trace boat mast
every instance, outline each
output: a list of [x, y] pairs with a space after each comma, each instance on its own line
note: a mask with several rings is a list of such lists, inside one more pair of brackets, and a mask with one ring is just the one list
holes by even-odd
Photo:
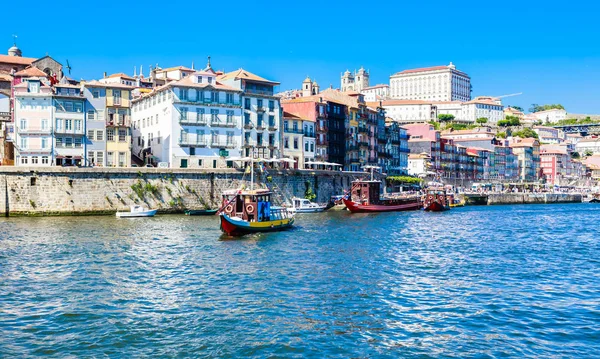
[[254, 184], [254, 170], [253, 166], [254, 162], [254, 152], [251, 158], [251, 188], [249, 189], [253, 190]]

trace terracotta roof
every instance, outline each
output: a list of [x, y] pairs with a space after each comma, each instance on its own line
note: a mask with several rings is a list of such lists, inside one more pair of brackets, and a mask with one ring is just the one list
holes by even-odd
[[135, 102], [144, 98], [146, 98], [164, 89], [172, 87], [200, 88], [212, 88], [222, 90], [230, 91], [241, 92], [241, 90], [222, 84], [217, 81], [211, 84], [205, 83], [196, 83], [192, 80], [194, 76], [187, 76], [179, 80], [166, 83], [166, 84], [156, 88], [150, 93], [145, 94], [132, 101]]
[[258, 82], [266, 83], [274, 85], [278, 85], [281, 83], [268, 80], [261, 77], [241, 68], [239, 69], [222, 75], [218, 78], [223, 81], [230, 80], [237, 80], [241, 79]]
[[0, 63], [18, 64], [21, 65], [30, 65], [36, 60], [35, 58], [31, 58], [14, 56], [4, 55], [0, 55]]
[[13, 78], [10, 74], [8, 74], [0, 73], [0, 81], [12, 82]]
[[23, 77], [47, 77], [47, 74], [35, 67], [29, 67], [25, 69], [20, 71], [19, 71], [14, 74], [14, 76]]
[[157, 72], [169, 71], [180, 70], [186, 72], [196, 72], [196, 70], [183, 66], [177, 66], [173, 67], [157, 70]]
[[389, 87], [389, 85], [385, 84], [379, 84], [377, 85], [372, 86], [364, 88], [363, 87], [363, 91], [366, 90], [372, 89], [381, 88]]
[[110, 78], [122, 78], [130, 80], [135, 81], [135, 78], [131, 77], [132, 76], [127, 75], [124, 73], [116, 73], [109, 76], [107, 77]]
[[[486, 130], [478, 131], [474, 129], [469, 129], [465, 130], [453, 130], [455, 131], [446, 130], [442, 132], [442, 135], [459, 135], [478, 134], [483, 134], [494, 135], [494, 133]], [[481, 129], [485, 129], [485, 126], [484, 128]]]
[[[443, 70], [448, 70], [452, 69], [448, 66], [431, 66], [433, 67], [429, 67], [421, 68], [404, 70], [396, 73], [392, 76], [403, 74], [417, 73], [422, 72], [434, 71]], [[466, 74], [458, 70], [454, 69], [453, 70], [464, 75], [468, 77]]]
[[[386, 101], [382, 101], [382, 106], [389, 106], [408, 105], [429, 105], [432, 103], [430, 102], [419, 100], [384, 100]], [[379, 107], [379, 102], [377, 102], [377, 103]]]
[[96, 80], [93, 80], [88, 82], [82, 83], [85, 87], [98, 87], [111, 88], [128, 89], [130, 90], [135, 88], [135, 87], [122, 84], [118, 83], [106, 83], [100, 82]]
[[466, 102], [463, 103], [465, 104], [480, 104], [496, 106], [503, 107], [503, 105], [497, 103], [491, 100], [487, 100], [476, 99]]

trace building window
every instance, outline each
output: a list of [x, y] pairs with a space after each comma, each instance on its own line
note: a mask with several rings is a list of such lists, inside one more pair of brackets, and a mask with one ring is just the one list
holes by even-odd
[[160, 144], [161, 142], [160, 131], [158, 131], [157, 134], [157, 144]]
[[219, 101], [219, 92], [215, 91], [211, 93], [211, 101], [215, 103], [218, 103]]
[[273, 100], [269, 100], [269, 110], [270, 112], [274, 111], [274, 102]]
[[46, 119], [42, 119], [41, 122], [41, 129], [44, 130], [48, 130], [48, 120]]
[[249, 98], [245, 98], [244, 103], [244, 108], [248, 110], [252, 109], [251, 108], [251, 100]]
[[305, 151], [308, 152], [309, 150], [309, 145], [307, 141], [305, 144]]
[[74, 140], [74, 147], [77, 148], [81, 148], [82, 146], [82, 138], [80, 137], [76, 137]]
[[49, 159], [48, 156], [42, 156], [41, 161], [42, 164], [47, 164], [49, 163]]
[[48, 148], [48, 138], [44, 137], [41, 140], [41, 148], [44, 149]]
[[69, 147], [69, 148], [73, 147], [73, 138], [71, 137], [66, 137], [64, 140], [64, 145], [65, 147]]
[[103, 164], [103, 152], [99, 151], [97, 151], [96, 154], [96, 163], [98, 166], [102, 166]]
[[275, 122], [274, 117], [273, 115], [269, 115], [269, 121], [268, 125], [271, 127], [275, 127]]
[[294, 149], [298, 149], [298, 139], [296, 138], [294, 138]]
[[287, 148], [285, 149], [289, 148], [289, 139], [290, 138], [286, 137], [284, 139], [284, 148]]
[[26, 149], [27, 149], [27, 138], [21, 138], [20, 140], [21, 150]]
[[92, 92], [93, 99], [94, 98], [99, 98], [100, 96], [100, 91], [96, 89], [95, 88]]
[[232, 104], [234, 101], [234, 95], [230, 93], [226, 93], [226, 101], [228, 104]]
[[27, 120], [25, 119], [21, 119], [20, 122], [20, 129], [24, 130], [27, 129]]
[[181, 88], [180, 91], [180, 100], [185, 101], [189, 100], [188, 99], [188, 90], [186, 89]]
[[94, 132], [96, 131], [92, 130], [88, 130], [87, 136], [90, 141], [93, 141], [94, 139]]
[[96, 133], [96, 141], [103, 141], [103, 131], [101, 130], [97, 130]]
[[28, 157], [21, 157], [21, 164], [28, 164]]
[[118, 161], [119, 161], [118, 165], [120, 166], [118, 167], [125, 167], [125, 163], [126, 153], [124, 152], [119, 152], [118, 157], [119, 155]]
[[114, 137], [115, 133], [114, 134], [114, 129], [109, 129], [105, 130], [107, 131], [107, 141], [112, 141], [110, 142], [114, 141]]
[[125, 129], [120, 129], [118, 130], [119, 138], [119, 142], [125, 142], [126, 140], [127, 130]]
[[[33, 164], [37, 165], [38, 163], [38, 156], [32, 156], [31, 159], [31, 164]], [[31, 178], [34, 179], [36, 178]], [[35, 182], [34, 183], [35, 185]]]

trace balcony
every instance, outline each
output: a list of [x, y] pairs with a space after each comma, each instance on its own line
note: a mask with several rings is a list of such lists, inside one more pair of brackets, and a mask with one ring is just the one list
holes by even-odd
[[212, 106], [235, 107], [241, 107], [241, 103], [234, 101], [214, 101], [209, 98], [200, 98], [198, 99], [183, 99], [175, 100], [175, 103], [180, 104], [196, 104]]
[[56, 128], [53, 133], [60, 134], [80, 135], [84, 135], [84, 131], [83, 128], [77, 129], [72, 128], [68, 129], [64, 128]]
[[52, 129], [48, 127], [43, 128], [41, 127], [29, 127], [25, 128], [18, 128], [17, 130], [19, 134], [50, 134], [52, 133]]
[[276, 131], [277, 129], [277, 125], [276, 127], [275, 123], [269, 123], [268, 128], [269, 131]]
[[258, 130], [264, 130], [265, 128], [264, 124], [262, 122], [258, 122], [256, 128]]
[[277, 147], [277, 145], [275, 143], [271, 142], [268, 144], [268, 148], [271, 149], [276, 149]]
[[189, 116], [184, 117], [184, 116], [180, 117], [179, 122], [181, 125], [198, 126], [204, 126], [208, 123], [205, 117], [200, 115], [195, 117]]
[[356, 145], [351, 145], [347, 147], [347, 151], [358, 151], [359, 147]]
[[328, 127], [325, 125], [321, 125], [317, 123], [316, 128], [317, 132], [326, 132], [328, 131]]
[[297, 129], [291, 128], [284, 128], [284, 132], [286, 133], [303, 134], [303, 130], [301, 129], [295, 128]]
[[250, 88], [246, 87], [243, 91], [249, 94], [254, 94], [268, 96], [273, 96], [273, 90], [262, 90]]
[[249, 139], [247, 140], [245, 140], [243, 147], [248, 148], [255, 147], [256, 145], [256, 141]]
[[304, 134], [303, 135], [306, 137], [313, 138], [315, 137], [315, 133], [314, 132], [310, 132], [306, 131], [302, 133]]
[[252, 122], [248, 121], [247, 120], [244, 124], [244, 129], [250, 129], [254, 128], [254, 126]]
[[358, 129], [358, 133], [369, 135], [369, 131], [367, 127], [365, 127], [359, 126]]
[[205, 139], [193, 140], [189, 138], [179, 138], [178, 144], [182, 147], [206, 147], [207, 143]]
[[117, 116], [113, 114], [109, 114], [109, 118], [108, 116], [106, 123], [106, 126], [111, 127], [130, 127], [130, 117], [128, 116], [123, 116], [117, 117]]
[[361, 147], [369, 147], [369, 143], [368, 142], [360, 141], [359, 140], [358, 145]]
[[265, 112], [265, 108], [261, 106], [259, 107], [258, 105], [256, 108], [256, 112], [259, 113], [263, 113]]
[[58, 87], [56, 91], [55, 97], [63, 97], [76, 98], [80, 98], [84, 97], [83, 93], [78, 89], [68, 88], [64, 88]]
[[224, 145], [221, 147], [230, 148], [236, 148], [237, 146], [237, 142], [236, 142], [232, 140], [227, 140], [229, 141], [226, 141]]
[[329, 142], [327, 139], [323, 139], [317, 138], [317, 145], [326, 146], [330, 143]]

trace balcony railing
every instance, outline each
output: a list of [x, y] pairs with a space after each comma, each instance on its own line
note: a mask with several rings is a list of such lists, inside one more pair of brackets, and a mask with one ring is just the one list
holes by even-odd
[[302, 129], [295, 128], [297, 129], [291, 128], [285, 128], [284, 131], [286, 133], [302, 134], [304, 133]]
[[258, 105], [256, 108], [256, 112], [259, 113], [263, 113], [265, 112], [265, 108], [261, 106], [259, 107]]
[[244, 91], [249, 94], [255, 94], [269, 96], [273, 96], [273, 90], [260, 90], [248, 88], [245, 88]]
[[179, 146], [184, 147], [205, 147], [208, 145], [207, 144], [206, 140], [202, 139], [198, 140], [192, 140], [191, 138], [187, 138], [183, 137], [185, 138], [179, 138], [178, 142]]
[[244, 147], [255, 147], [256, 145], [256, 141], [249, 139], [251, 140], [245, 140], [244, 145]]
[[326, 125], [322, 125], [318, 124], [316, 126], [316, 130], [319, 132], [326, 132], [328, 131], [328, 127]]
[[368, 147], [369, 145], [369, 143], [368, 142], [360, 141], [358, 143], [359, 146], [364, 147]]
[[244, 124], [244, 128], [247, 129], [252, 129], [254, 126], [252, 122], [248, 121], [247, 120]]
[[262, 122], [258, 122], [260, 123], [257, 123], [256, 129], [259, 130], [264, 130], [265, 128], [264, 124]]
[[315, 138], [313, 137], [315, 137], [315, 133], [313, 132], [304, 131], [303, 133], [305, 137]]
[[187, 98], [189, 99], [180, 99], [174, 102], [179, 103], [194, 104], [209, 105], [213, 105], [232, 106], [239, 107], [241, 106], [241, 102], [237, 101], [219, 101], [221, 100], [213, 101], [212, 99], [208, 98], [193, 99]]
[[268, 128], [269, 131], [273, 131], [277, 130], [277, 125], [276, 127], [275, 123], [269, 123]]
[[53, 133], [62, 134], [80, 135], [84, 135], [84, 131], [83, 128], [77, 129], [73, 128], [69, 129], [63, 128], [56, 128]]
[[204, 126], [207, 124], [207, 120], [205, 116], [199, 115], [201, 116], [189, 116], [189, 115], [186, 117], [182, 116], [181, 118], [180, 116], [179, 122], [181, 125], [200, 126]]
[[130, 117], [128, 116], [121, 117], [113, 116], [111, 118], [110, 114], [107, 119], [106, 124], [108, 126], [118, 126], [129, 127], [130, 125]]
[[52, 132], [52, 128], [46, 127], [45, 128], [39, 127], [27, 127], [25, 128], [19, 128], [16, 130], [20, 133], [27, 134], [49, 134]]

